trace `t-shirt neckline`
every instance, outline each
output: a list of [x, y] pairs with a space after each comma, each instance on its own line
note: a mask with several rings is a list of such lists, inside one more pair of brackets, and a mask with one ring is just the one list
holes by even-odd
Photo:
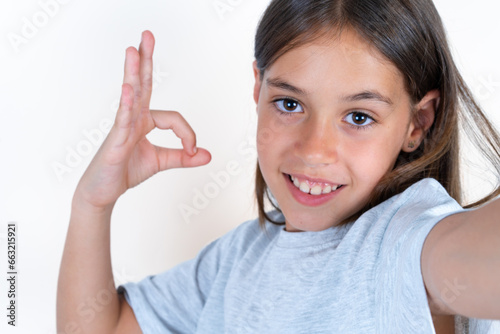
[[338, 243], [347, 233], [352, 225], [352, 222], [344, 225], [331, 227], [321, 231], [312, 231], [290, 232], [285, 230], [285, 226], [282, 226], [279, 231], [276, 245], [283, 248], [302, 248], [314, 246], [319, 246], [336, 242]]

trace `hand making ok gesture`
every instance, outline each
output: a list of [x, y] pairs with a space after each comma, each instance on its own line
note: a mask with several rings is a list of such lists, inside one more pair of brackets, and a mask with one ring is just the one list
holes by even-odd
[[[207, 150], [196, 147], [196, 135], [186, 120], [177, 112], [171, 111], [150, 110], [149, 107], [152, 90], [152, 75], [153, 65], [152, 58], [155, 42], [152, 33], [144, 30], [139, 50], [131, 46], [126, 50], [125, 71], [120, 104], [113, 127], [82, 177], [75, 193], [75, 199], [84, 204], [97, 209], [104, 209], [112, 207], [121, 194], [159, 172], [170, 168], [202, 166], [208, 163], [211, 159], [211, 155]], [[174, 149], [155, 146], [149, 142], [146, 136], [153, 128], [170, 129], [181, 139], [183, 149]]]

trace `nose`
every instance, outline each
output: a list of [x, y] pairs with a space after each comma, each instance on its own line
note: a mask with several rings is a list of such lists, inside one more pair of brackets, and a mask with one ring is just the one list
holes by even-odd
[[307, 167], [320, 167], [332, 164], [336, 162], [338, 158], [338, 134], [332, 122], [322, 118], [311, 118], [304, 122], [297, 135], [297, 139], [294, 146], [295, 153]]

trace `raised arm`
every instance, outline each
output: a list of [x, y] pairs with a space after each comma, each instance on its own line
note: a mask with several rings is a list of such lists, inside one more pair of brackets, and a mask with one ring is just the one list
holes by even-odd
[[488, 319], [500, 319], [500, 201], [498, 199], [484, 206], [474, 210], [453, 215], [444, 219], [432, 229], [424, 244], [421, 260], [424, 281], [433, 313], [438, 314], [458, 314], [469, 317]]
[[[112, 271], [110, 253], [110, 219], [113, 207], [119, 197], [128, 189], [137, 185], [160, 171], [172, 168], [201, 166], [208, 163], [211, 158], [209, 152], [203, 149], [196, 149], [196, 139], [195, 134], [189, 125], [178, 112], [149, 110], [152, 87], [152, 58], [154, 47], [154, 37], [148, 30], [142, 33], [142, 39], [139, 51], [133, 47], [127, 48], [126, 55], [124, 80], [120, 104], [113, 127], [79, 182], [73, 198], [71, 216], [59, 276], [57, 299], [57, 333], [141, 333], [132, 311], [124, 299], [116, 293]], [[183, 149], [171, 149], [154, 146], [146, 138], [146, 134], [155, 128], [170, 129], [182, 140]]]

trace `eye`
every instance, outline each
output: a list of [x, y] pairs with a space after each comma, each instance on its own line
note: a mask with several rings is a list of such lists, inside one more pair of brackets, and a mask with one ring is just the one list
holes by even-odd
[[345, 121], [352, 125], [353, 125], [357, 127], [364, 127], [369, 125], [373, 123], [374, 119], [366, 114], [361, 112], [352, 112], [346, 116]]
[[274, 103], [278, 110], [285, 113], [292, 113], [303, 112], [301, 105], [296, 101], [292, 99], [284, 98], [286, 99], [283, 99], [275, 100]]

